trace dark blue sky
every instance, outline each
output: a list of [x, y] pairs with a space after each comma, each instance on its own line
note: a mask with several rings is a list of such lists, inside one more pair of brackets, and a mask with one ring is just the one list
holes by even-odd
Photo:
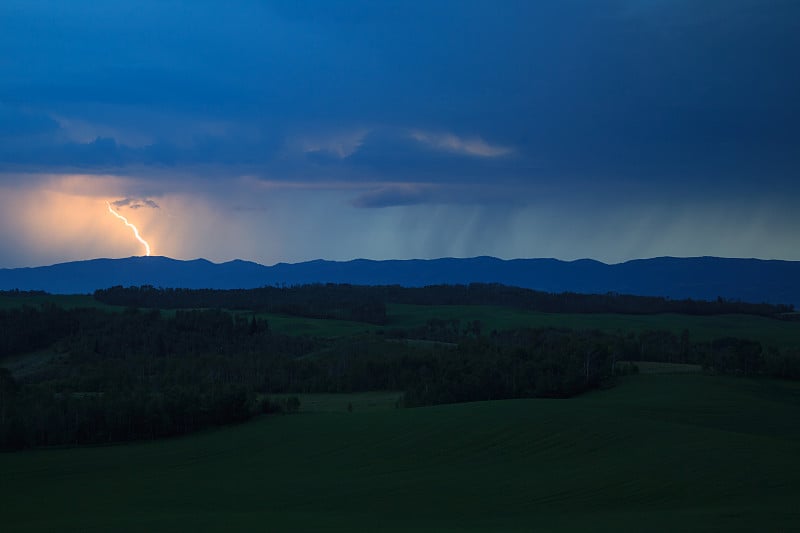
[[592, 258], [613, 262], [639, 257], [707, 255], [800, 259], [800, 67], [800, 3], [793, 0], [650, 0], [257, 2], [253, 1], [57, 1], [3, 0], [0, 11], [0, 266], [21, 266], [100, 256], [142, 254], [138, 241], [106, 210], [106, 201], [135, 200], [117, 204], [159, 255], [223, 260], [239, 257], [268, 263], [314, 259], [470, 256]]

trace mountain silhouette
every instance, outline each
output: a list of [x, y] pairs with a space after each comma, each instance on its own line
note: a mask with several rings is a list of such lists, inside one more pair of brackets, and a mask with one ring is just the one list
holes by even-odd
[[271, 266], [240, 260], [216, 264], [204, 259], [178, 260], [165, 257], [131, 257], [122, 259], [97, 259], [30, 268], [0, 269], [0, 290], [42, 290], [53, 293], [90, 293], [97, 289], [119, 285], [126, 286], [151, 285], [158, 287], [207, 288], [223, 289], [316, 283], [344, 283], [366, 285], [385, 285], [422, 286], [436, 284], [467, 284], [473, 282], [493, 282], [551, 292], [608, 293], [660, 296], [676, 299], [688, 298], [710, 300], [719, 297], [750, 302], [800, 304], [800, 262], [790, 261], [706, 257], [686, 258], [661, 257], [609, 264], [587, 259], [568, 261], [552, 259], [525, 259], [503, 260], [491, 257], [449, 258], [426, 260], [374, 260], [358, 259], [344, 262], [320, 260], [291, 264], [281, 263]]

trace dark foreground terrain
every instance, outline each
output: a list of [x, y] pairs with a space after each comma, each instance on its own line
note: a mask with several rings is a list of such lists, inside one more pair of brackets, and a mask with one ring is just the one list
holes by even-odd
[[785, 308], [723, 301], [695, 302], [621, 296], [546, 295], [493, 286], [447, 287], [407, 290], [325, 285], [263, 291], [161, 291], [145, 287], [69, 296], [16, 292], [0, 294], [0, 442], [0, 457], [0, 531], [590, 531], [792, 531], [800, 529], [800, 380], [800, 320]]
[[343, 408], [347, 397], [302, 397], [304, 411], [297, 415], [267, 416], [242, 425], [156, 442], [95, 448], [55, 449], [0, 454], [0, 499], [3, 503], [3, 531], [211, 531], [232, 530], [289, 531], [646, 531], [794, 531], [800, 527], [800, 427], [796, 423], [800, 405], [800, 385], [783, 381], [666, 373], [626, 377], [615, 387], [566, 400], [544, 399], [483, 402], [397, 410], [385, 395], [351, 395], [352, 413]]

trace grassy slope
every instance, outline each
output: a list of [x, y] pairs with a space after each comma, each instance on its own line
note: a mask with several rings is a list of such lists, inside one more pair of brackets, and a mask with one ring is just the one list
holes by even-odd
[[65, 354], [58, 353], [54, 348], [48, 348], [39, 351], [5, 357], [0, 359], [0, 367], [8, 368], [12, 374], [16, 379], [25, 378], [46, 370], [54, 365], [66, 362], [67, 358]]
[[623, 331], [637, 333], [648, 330], [667, 330], [680, 335], [685, 328], [689, 330], [692, 340], [703, 341], [729, 336], [758, 340], [766, 346], [789, 347], [800, 347], [800, 321], [783, 321], [751, 315], [732, 315], [696, 316], [673, 314], [648, 315], [543, 313], [496, 306], [465, 306], [388, 304], [387, 308], [388, 322], [385, 327], [350, 321], [316, 319], [274, 314], [258, 314], [268, 321], [273, 331], [287, 334], [332, 337], [344, 336], [394, 328], [411, 328], [424, 326], [429, 319], [459, 319], [463, 328], [467, 321], [481, 320], [484, 332], [525, 327], [553, 327], [579, 329], [597, 329], [609, 332]]
[[[273, 313], [260, 313], [256, 316], [267, 320], [271, 331], [291, 335], [306, 335], [320, 337], [339, 337], [371, 332], [381, 328], [367, 323], [350, 321], [309, 318]], [[242, 312], [242, 316], [250, 317], [252, 313]]]
[[56, 295], [46, 294], [43, 295], [0, 296], [0, 309], [5, 309], [19, 307], [24, 305], [37, 306], [47, 303], [53, 303], [66, 309], [81, 308], [98, 308], [112, 310], [117, 310], [121, 308], [104, 304], [94, 299], [92, 295], [83, 294], [65, 295]]
[[404, 394], [399, 391], [374, 391], [348, 394], [322, 393], [290, 394], [269, 395], [274, 398], [283, 398], [291, 396], [297, 396], [301, 402], [300, 411], [304, 413], [319, 413], [323, 412], [334, 413], [343, 413], [348, 411], [348, 404], [353, 411], [364, 412], [385, 411], [389, 409], [395, 409], [398, 402]]
[[554, 530], [707, 531], [797, 530], [800, 525], [800, 426], [796, 423], [800, 401], [800, 384], [694, 375], [645, 375], [628, 378], [618, 387], [570, 400], [530, 400], [491, 402], [398, 410], [313, 413], [265, 418], [248, 424], [169, 441], [113, 447], [0, 454], [0, 492], [4, 531], [86, 530], [175, 531], [199, 530], [322, 531], [550, 531]]
[[[267, 319], [273, 331], [294, 335], [307, 335], [325, 337], [337, 337], [365, 333], [393, 327], [408, 328], [423, 326], [430, 319], [459, 319], [463, 326], [467, 321], [481, 320], [484, 332], [522, 327], [561, 327], [577, 329], [597, 329], [605, 331], [637, 332], [648, 330], [668, 330], [678, 334], [688, 328], [693, 340], [706, 341], [725, 336], [734, 336], [761, 341], [765, 346], [800, 347], [800, 321], [784, 321], [749, 315], [694, 316], [673, 314], [648, 315], [596, 314], [567, 314], [545, 313], [495, 306], [454, 306], [438, 305], [432, 306], [389, 304], [387, 310], [389, 321], [385, 327], [352, 321], [315, 319], [270, 313], [258, 314], [259, 317]], [[53, 302], [65, 308], [90, 307], [119, 311], [121, 307], [105, 305], [94, 300], [91, 295], [45, 295], [16, 297], [0, 296], [0, 309]], [[161, 311], [164, 315], [171, 316], [175, 311]], [[252, 314], [243, 312], [248, 317]]]
[[641, 315], [605, 314], [563, 314], [528, 311], [506, 307], [486, 306], [426, 306], [391, 304], [387, 308], [389, 319], [389, 327], [408, 327], [424, 325], [430, 318], [445, 319], [452, 318], [462, 320], [462, 327], [466, 321], [479, 320], [483, 323], [483, 331], [511, 329], [521, 327], [559, 327], [577, 329], [595, 329], [610, 331], [638, 332], [648, 330], [668, 330], [680, 335], [683, 329], [688, 329], [693, 340], [706, 341], [725, 336], [733, 336], [761, 341], [765, 345], [788, 346], [800, 346], [800, 322], [779, 320], [749, 315], [731, 315], [697, 316], [674, 314]]

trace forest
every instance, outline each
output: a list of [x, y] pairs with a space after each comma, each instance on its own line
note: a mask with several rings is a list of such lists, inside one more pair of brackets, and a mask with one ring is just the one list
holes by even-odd
[[[273, 310], [305, 316], [361, 318], [364, 323], [386, 323], [386, 301], [507, 303], [519, 298], [520, 306], [543, 306], [547, 299], [529, 291], [490, 285], [412, 289], [320, 285], [284, 289], [268, 288], [249, 291], [187, 291], [146, 287], [100, 291], [95, 296], [100, 302], [124, 305], [115, 311], [97, 308], [66, 309], [53, 303], [15, 306], [0, 310], [0, 359], [44, 352], [49, 362], [31, 373], [16, 375], [0, 367], [0, 449], [17, 449], [41, 446], [97, 444], [174, 436], [217, 425], [240, 422], [261, 414], [298, 411], [299, 401], [291, 395], [320, 392], [332, 393], [389, 390], [404, 392], [396, 407], [531, 397], [570, 397], [592, 389], [612, 386], [618, 375], [637, 371], [631, 360], [698, 364], [710, 373], [800, 379], [800, 356], [794, 348], [767, 346], [753, 340], [725, 337], [703, 342], [693, 340], [687, 330], [679, 335], [668, 331], [612, 332], [558, 328], [522, 328], [486, 331], [479, 320], [430, 319], [422, 326], [402, 328], [395, 326], [350, 336], [328, 337], [278, 334], [256, 311]], [[644, 312], [670, 303], [665, 300], [611, 295], [604, 297], [608, 305]], [[698, 303], [693, 309], [708, 312], [748, 308], [746, 304], [719, 301]], [[753, 308], [764, 314], [786, 312], [782, 307], [762, 305]], [[560, 295], [567, 310], [584, 296]], [[521, 298], [527, 293], [532, 299], [526, 303]]]
[[280, 312], [300, 316], [354, 320], [377, 324], [386, 323], [386, 304], [393, 303], [427, 305], [497, 305], [553, 313], [607, 313], [640, 314], [678, 313], [691, 315], [744, 314], [766, 316], [777, 316], [794, 311], [793, 305], [739, 302], [719, 298], [713, 301], [691, 300], [673, 300], [661, 297], [639, 296], [613, 293], [603, 294], [551, 293], [497, 284], [473, 283], [468, 285], [436, 285], [419, 288], [396, 286], [358, 286], [343, 284], [317, 284], [288, 287], [269, 287], [229, 290], [156, 288], [151, 286], [129, 287], [116, 286], [108, 289], [95, 291], [94, 296], [98, 301], [113, 305], [164, 309], [209, 308], [222, 308], [269, 312]]

